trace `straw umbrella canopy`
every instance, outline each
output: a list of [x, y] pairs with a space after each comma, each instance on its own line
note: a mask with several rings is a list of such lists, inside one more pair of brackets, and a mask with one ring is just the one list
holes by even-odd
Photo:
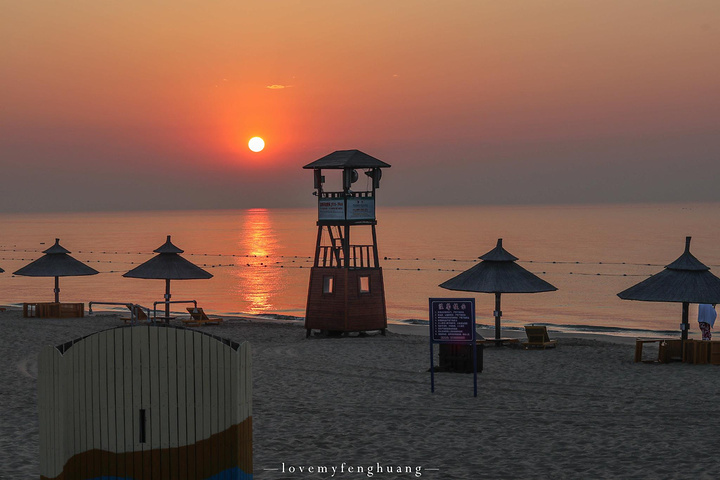
[[495, 340], [501, 340], [501, 293], [532, 293], [554, 291], [558, 289], [514, 262], [519, 259], [506, 251], [502, 246], [502, 239], [498, 239], [497, 246], [492, 250], [480, 257], [482, 262], [439, 285], [440, 287], [451, 290], [490, 293], [495, 293]]
[[664, 270], [637, 284], [617, 294], [620, 299], [659, 302], [673, 302], [682, 303], [681, 340], [687, 340], [689, 327], [689, 303], [720, 303], [720, 278], [709, 272], [710, 268], [702, 263], [690, 253], [690, 247], [691, 237], [686, 237], [685, 251], [678, 259], [666, 266]]
[[59, 303], [59, 277], [70, 276], [81, 276], [98, 274], [99, 272], [69, 255], [70, 252], [59, 244], [59, 239], [55, 239], [55, 244], [42, 253], [46, 254], [22, 268], [14, 272], [15, 275], [38, 277], [55, 277], [55, 303]]
[[[179, 255], [185, 251], [175, 246], [171, 241], [171, 237], [169, 234], [165, 243], [154, 251], [157, 255], [144, 263], [124, 274], [123, 277], [131, 278], [154, 279], [163, 279], [166, 283], [165, 301], [169, 302], [171, 297], [170, 290], [170, 280], [177, 280], [200, 279], [208, 279], [213, 277], [213, 275]], [[170, 310], [170, 304], [165, 302], [165, 319], [169, 318]]]

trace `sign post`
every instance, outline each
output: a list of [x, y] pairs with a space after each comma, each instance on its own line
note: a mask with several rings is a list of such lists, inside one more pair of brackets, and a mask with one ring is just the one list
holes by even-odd
[[477, 352], [475, 324], [475, 300], [471, 298], [460, 299], [456, 298], [429, 298], [429, 307], [430, 349], [431, 391], [434, 394], [434, 343], [463, 344], [472, 345], [473, 382], [474, 386], [474, 396], [477, 397]]

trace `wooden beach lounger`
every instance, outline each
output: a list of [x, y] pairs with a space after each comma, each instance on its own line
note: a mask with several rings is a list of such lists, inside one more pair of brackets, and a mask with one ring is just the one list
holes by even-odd
[[219, 317], [208, 317], [202, 308], [187, 307], [187, 310], [190, 314], [192, 318], [183, 320], [183, 324], [190, 326], [215, 325], [218, 325], [223, 322], [223, 318]]
[[528, 341], [521, 343], [525, 349], [532, 348], [554, 348], [557, 344], [557, 340], [550, 340], [548, 335], [546, 326], [542, 326], [526, 325], [525, 328]]
[[[141, 308], [136, 308], [137, 316], [134, 320], [138, 322], [148, 323], [148, 317], [145, 311]], [[133, 309], [132, 304], [127, 306], [131, 313], [131, 317], [124, 317], [120, 319], [126, 323], [132, 323], [133, 321], [132, 315]]]

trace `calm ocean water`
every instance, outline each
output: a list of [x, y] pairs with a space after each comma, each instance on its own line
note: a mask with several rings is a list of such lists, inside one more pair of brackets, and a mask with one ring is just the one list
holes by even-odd
[[[621, 301], [615, 294], [656, 272], [683, 253], [685, 236], [693, 236], [691, 251], [716, 274], [720, 273], [720, 204], [654, 205], [442, 207], [378, 208], [378, 241], [385, 277], [389, 321], [427, 320], [428, 297], [475, 296], [478, 324], [493, 325], [494, 296], [487, 294], [466, 294], [439, 289], [438, 284], [471, 267], [479, 256], [492, 249], [500, 236], [506, 249], [519, 258], [521, 265], [558, 287], [558, 292], [503, 295], [503, 326], [518, 327], [529, 322], [546, 323], [557, 329], [598, 331], [622, 335], [637, 335], [636, 330], [679, 331], [681, 304]], [[24, 301], [52, 301], [52, 279], [12, 276], [12, 272], [39, 257], [57, 236], [75, 258], [87, 262], [102, 274], [90, 277], [61, 278], [61, 300], [135, 302], [146, 306], [163, 299], [164, 281], [122, 278], [122, 274], [151, 257], [169, 233], [176, 245], [185, 250], [185, 257], [215, 274], [211, 280], [174, 281], [172, 285], [173, 300], [195, 299], [210, 312], [223, 314], [266, 313], [303, 317], [316, 233], [316, 210], [303, 209], [47, 214], [1, 214], [0, 255], [0, 304], [18, 304]], [[691, 334], [697, 334], [696, 306], [691, 306]]]

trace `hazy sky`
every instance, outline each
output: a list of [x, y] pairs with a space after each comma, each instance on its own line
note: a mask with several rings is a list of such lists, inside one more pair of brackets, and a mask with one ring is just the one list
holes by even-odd
[[[393, 165], [383, 178], [380, 205], [685, 201], [719, 201], [720, 189], [720, 0], [523, 0], [402, 0], [194, 1], [0, 0], [0, 207], [1, 211], [112, 210], [181, 208], [312, 207], [312, 175], [301, 166], [335, 150], [357, 148]], [[255, 134], [265, 138], [268, 147], [261, 153], [249, 152], [246, 141]]]

